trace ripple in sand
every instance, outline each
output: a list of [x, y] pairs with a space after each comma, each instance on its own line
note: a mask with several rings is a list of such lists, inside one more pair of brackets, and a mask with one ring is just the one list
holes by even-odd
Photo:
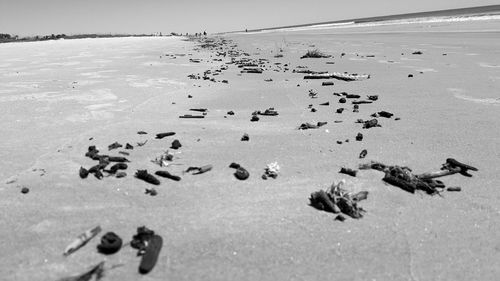
[[478, 64], [482, 67], [491, 68], [500, 68], [500, 65], [493, 64], [481, 62], [481, 63]]
[[72, 66], [81, 64], [81, 62], [79, 61], [68, 61], [67, 62], [63, 62], [47, 63], [44, 65], [48, 66]]
[[448, 88], [447, 90], [452, 93], [453, 93], [454, 97], [459, 99], [476, 103], [494, 105], [500, 105], [500, 97], [498, 98], [477, 98], [469, 96], [464, 94], [465, 91], [463, 89], [453, 88]]

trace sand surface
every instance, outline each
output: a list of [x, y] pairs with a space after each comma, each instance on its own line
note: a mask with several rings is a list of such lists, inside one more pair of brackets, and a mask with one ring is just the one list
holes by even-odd
[[[0, 184], [1, 271], [4, 280], [53, 280], [77, 273], [105, 259], [110, 268], [104, 280], [495, 280], [500, 274], [500, 200], [498, 164], [500, 151], [500, 43], [499, 22], [469, 26], [444, 24], [435, 29], [430, 25], [394, 27], [390, 30], [371, 29], [285, 32], [258, 34], [235, 34], [224, 36], [250, 57], [269, 59], [268, 69], [262, 74], [243, 73], [233, 64], [215, 80], [229, 80], [228, 84], [189, 79], [187, 75], [219, 68], [231, 59], [197, 47], [195, 42], [171, 38], [128, 38], [72, 40], [0, 45], [0, 124], [2, 128]], [[462, 192], [431, 196], [421, 193], [411, 194], [383, 183], [379, 171], [359, 171], [357, 178], [337, 173], [341, 167], [353, 167], [371, 160], [411, 167], [415, 172], [437, 171], [449, 156], [479, 168], [472, 178], [455, 175], [443, 179], [448, 186], [462, 186]], [[65, 246], [83, 231], [99, 223], [105, 232], [114, 231], [128, 242], [139, 226], [146, 225], [164, 237], [164, 245], [156, 268], [149, 275], [139, 276], [137, 252], [128, 246], [110, 257], [96, 253], [100, 235], [68, 258], [61, 256]], [[368, 212], [359, 220], [334, 221], [334, 215], [308, 207], [310, 193], [344, 178], [349, 191], [369, 190], [369, 198], [359, 204]], [[107, 146], [115, 141], [134, 144], [148, 139], [148, 143], [131, 151], [127, 178], [79, 179], [79, 166], [89, 167], [95, 163], [84, 155], [89, 145], [96, 145], [102, 152], [117, 155], [117, 150], [108, 153]], [[180, 183], [163, 179], [155, 198], [143, 193], [150, 185], [133, 177], [136, 169], [159, 170], [151, 160], [169, 148], [172, 139], [180, 139], [182, 146], [168, 170], [183, 177]], [[353, 82], [334, 81], [336, 85], [322, 88], [320, 80], [303, 80], [303, 74], [291, 73], [299, 65], [318, 71], [367, 73], [372, 79]], [[351, 104], [339, 104], [333, 91], [379, 96], [379, 102], [360, 106], [360, 113], [353, 113]], [[383, 127], [364, 130], [355, 121], [383, 109], [402, 119], [379, 119]], [[282, 168], [277, 179], [261, 180], [265, 165], [276, 160]], [[232, 177], [231, 162], [241, 163], [252, 175], [244, 182]], [[205, 119], [178, 119], [190, 109], [200, 107], [210, 109]], [[250, 122], [251, 112], [274, 107], [280, 115]], [[214, 170], [200, 175], [181, 174], [187, 167], [213, 164]], [[334, 57], [320, 59], [299, 59], [306, 51], [316, 48]], [[325, 121], [329, 123], [317, 130], [298, 131], [300, 123]], [[155, 133], [174, 131], [177, 135], [156, 141]], [[365, 134], [362, 143], [353, 140], [358, 132]], [[314, 100], [307, 95], [311, 88], [319, 93]], [[357, 158], [362, 148], [368, 151], [366, 159]], [[244, 132], [249, 134], [250, 142], [239, 141]], [[338, 107], [347, 107], [343, 114], [334, 113]], [[31, 188], [27, 195], [20, 192], [22, 186]], [[310, 113], [309, 103], [319, 111]], [[199, 63], [189, 62], [190, 58], [203, 60]], [[283, 57], [274, 58], [281, 48]], [[330, 106], [318, 105], [329, 100]], [[231, 109], [235, 116], [225, 115]], [[136, 134], [142, 129], [147, 135]]]

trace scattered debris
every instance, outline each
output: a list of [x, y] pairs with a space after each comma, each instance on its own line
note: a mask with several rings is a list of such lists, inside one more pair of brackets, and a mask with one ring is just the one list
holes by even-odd
[[137, 234], [133, 236], [133, 238], [130, 243], [131, 247], [138, 250], [138, 256], [142, 256], [142, 258], [139, 267], [139, 273], [143, 274], [147, 274], [153, 269], [157, 262], [159, 254], [161, 250], [163, 243], [162, 237], [158, 235], [153, 231], [149, 229], [144, 226], [137, 228]]
[[182, 148], [182, 146], [179, 140], [177, 140], [177, 139], [173, 141], [170, 148], [171, 148], [175, 150], [179, 149], [181, 146]]
[[171, 174], [167, 171], [156, 171], [155, 174], [162, 177], [170, 179], [176, 181], [180, 181], [181, 179], [181, 177], [174, 175]]
[[360, 169], [373, 169], [385, 172], [383, 180], [388, 183], [411, 193], [413, 193], [417, 190], [421, 190], [431, 195], [439, 194], [441, 189], [445, 187], [444, 183], [438, 180], [434, 180], [435, 178], [459, 173], [468, 177], [473, 177], [467, 171], [477, 171], [477, 168], [464, 164], [452, 158], [447, 158], [445, 164], [443, 164], [440, 171], [415, 175], [409, 167], [390, 166], [377, 162], [372, 162], [368, 164], [364, 164], [360, 165]]

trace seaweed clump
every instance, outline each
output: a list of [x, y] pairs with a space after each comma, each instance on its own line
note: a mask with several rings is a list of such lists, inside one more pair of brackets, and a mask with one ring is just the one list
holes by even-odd
[[363, 191], [353, 194], [342, 188], [342, 185], [345, 184], [345, 179], [336, 184], [334, 183], [326, 190], [320, 190], [312, 193], [309, 199], [310, 201], [310, 205], [316, 209], [337, 214], [342, 213], [355, 219], [362, 218], [366, 211], [357, 205], [358, 202], [367, 199], [368, 193], [367, 191]]

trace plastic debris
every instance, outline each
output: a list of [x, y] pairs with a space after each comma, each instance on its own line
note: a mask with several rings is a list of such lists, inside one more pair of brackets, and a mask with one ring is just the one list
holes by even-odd
[[93, 238], [101, 231], [101, 226], [97, 226], [93, 228], [86, 231], [77, 237], [77, 239], [67, 246], [63, 254], [65, 256], [67, 256], [73, 253], [82, 247], [89, 241]]

